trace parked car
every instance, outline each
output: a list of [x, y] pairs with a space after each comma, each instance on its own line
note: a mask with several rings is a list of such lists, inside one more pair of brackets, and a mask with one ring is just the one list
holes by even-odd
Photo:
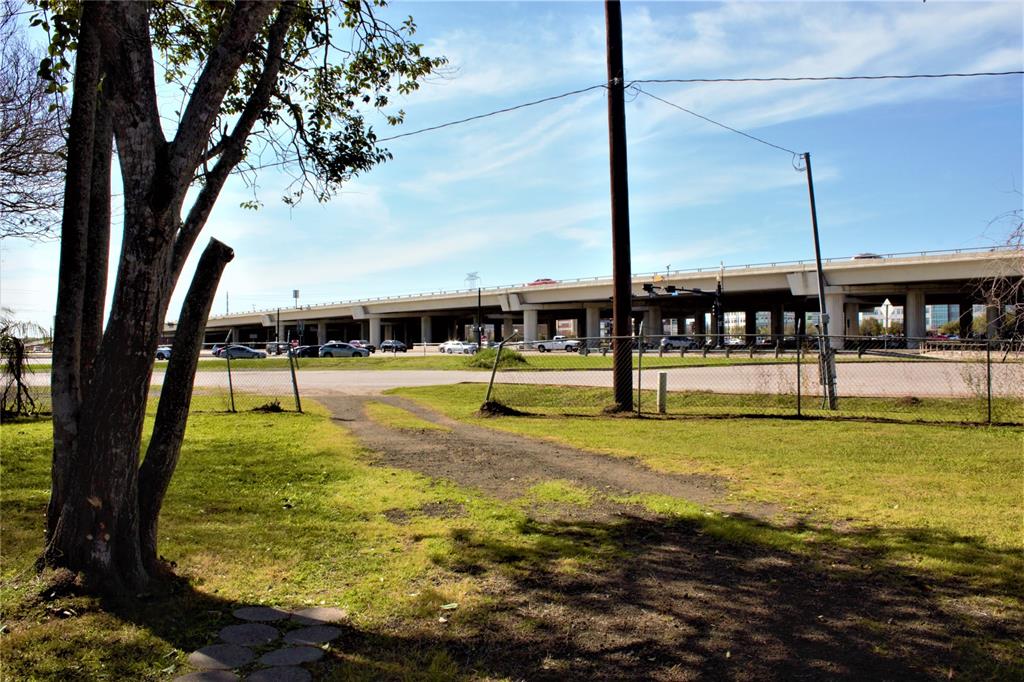
[[662, 350], [670, 351], [671, 350], [689, 350], [698, 348], [697, 342], [691, 338], [680, 336], [667, 336], [662, 338], [659, 345]]
[[370, 352], [367, 348], [359, 347], [349, 343], [339, 342], [333, 342], [324, 345], [319, 348], [319, 357], [368, 357]]
[[319, 352], [322, 346], [318, 345], [306, 345], [293, 348], [289, 350], [289, 354], [295, 357], [311, 357], [313, 358], [320, 357]]
[[408, 349], [405, 343], [397, 340], [386, 340], [381, 343], [379, 350], [382, 352], [389, 352], [396, 353], [400, 352], [405, 353]]
[[473, 354], [477, 352], [478, 348], [478, 344], [460, 341], [448, 341], [440, 345], [439, 349], [442, 353], [451, 354]]
[[580, 341], [577, 339], [569, 339], [565, 336], [557, 335], [550, 340], [540, 341], [536, 343], [535, 347], [540, 352], [545, 352], [562, 350], [568, 352], [578, 352], [580, 347]]
[[366, 349], [369, 353], [373, 353], [378, 349], [367, 340], [350, 340], [347, 344], [357, 347]]
[[155, 356], [157, 360], [169, 360], [172, 352], [171, 346], [166, 345], [158, 346]]
[[233, 359], [240, 359], [255, 358], [259, 359], [268, 357], [266, 352], [256, 350], [250, 347], [241, 345], [231, 345], [222, 349], [218, 356]]
[[280, 355], [284, 353], [289, 353], [291, 349], [291, 344], [284, 342], [268, 342], [266, 348], [268, 354]]

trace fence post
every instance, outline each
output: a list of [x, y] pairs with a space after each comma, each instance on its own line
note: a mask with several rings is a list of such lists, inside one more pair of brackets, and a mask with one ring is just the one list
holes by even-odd
[[638, 331], [638, 335], [635, 338], [639, 341], [638, 354], [637, 392], [637, 399], [636, 403], [637, 411], [637, 417], [641, 416], [642, 386], [642, 361], [644, 349], [644, 322], [641, 320]]
[[668, 371], [659, 371], [658, 376], [657, 409], [659, 414], [665, 414], [667, 411], [667, 385]]
[[494, 362], [485, 398], [485, 403], [490, 402], [490, 399], [497, 369], [500, 359], [501, 353], [506, 342], [514, 338], [518, 335], [518, 332], [514, 332], [508, 339], [504, 339], [499, 343]]
[[987, 378], [987, 423], [992, 424], [992, 361], [991, 357], [992, 339], [986, 339], [986, 356]]
[[797, 379], [796, 411], [798, 417], [802, 417], [801, 408], [801, 393], [802, 389], [801, 366], [801, 351], [802, 339], [798, 334], [797, 338], [796, 357]]
[[301, 405], [300, 396], [297, 384], [296, 371], [296, 366], [297, 360], [290, 351], [288, 355], [293, 390], [296, 407], [296, 409], [299, 413], [303, 412]]
[[[231, 370], [230, 354], [226, 348], [224, 355], [226, 359], [229, 388], [230, 404], [230, 412], [236, 412], [233, 391], [232, 375]], [[230, 346], [226, 347], [230, 349]]]

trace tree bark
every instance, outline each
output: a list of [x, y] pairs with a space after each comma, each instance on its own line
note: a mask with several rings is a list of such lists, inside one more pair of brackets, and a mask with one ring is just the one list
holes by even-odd
[[101, 92], [98, 97], [95, 120], [89, 206], [89, 228], [87, 242], [87, 259], [88, 267], [83, 293], [83, 309], [81, 351], [81, 379], [83, 386], [87, 387], [90, 381], [92, 367], [102, 339], [110, 242], [112, 141], [113, 137], [113, 122], [107, 97]]
[[88, 269], [87, 260], [90, 193], [97, 94], [102, 57], [98, 26], [107, 8], [104, 3], [87, 3], [83, 6], [74, 81], [64, 199], [57, 302], [55, 318], [51, 387], [54, 443], [50, 498], [47, 515], [47, 537], [51, 539], [66, 498], [69, 472], [75, 460], [81, 399], [81, 351], [83, 304]]
[[139, 474], [140, 533], [144, 565], [152, 576], [160, 570], [158, 548], [158, 519], [165, 495], [178, 462], [191, 402], [194, 376], [203, 342], [206, 323], [211, 310], [219, 281], [225, 267], [234, 257], [233, 250], [212, 238], [203, 253], [182, 307], [175, 339], [174, 350], [170, 359], [161, 392], [152, 438]]

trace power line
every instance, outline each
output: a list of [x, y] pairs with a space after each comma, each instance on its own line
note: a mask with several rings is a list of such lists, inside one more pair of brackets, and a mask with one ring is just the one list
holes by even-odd
[[846, 81], [871, 80], [898, 80], [921, 79], [958, 78], [1023, 75], [1024, 71], [950, 73], [887, 75], [820, 76], [780, 77], [752, 77], [716, 78], [658, 79], [640, 79], [629, 82], [627, 87], [636, 83], [730, 83], [755, 82]]
[[634, 85], [629, 86], [639, 93], [651, 98], [715, 125], [727, 130], [738, 134], [752, 140], [776, 149], [789, 153], [795, 158], [799, 156], [797, 152], [757, 137], [719, 122], [686, 108], [657, 96], [650, 93]]
[[380, 139], [376, 142], [385, 142], [461, 124], [505, 113], [580, 94], [596, 89], [607, 88], [603, 83], [532, 101], [474, 116], [416, 130]]

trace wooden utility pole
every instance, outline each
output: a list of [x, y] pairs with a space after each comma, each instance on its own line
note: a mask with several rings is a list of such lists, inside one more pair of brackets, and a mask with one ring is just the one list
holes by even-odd
[[629, 225], [626, 130], [625, 121], [621, 9], [619, 0], [605, 0], [607, 44], [608, 106], [613, 264], [613, 321], [612, 325], [614, 368], [613, 373], [615, 409], [629, 412], [633, 407], [632, 387], [632, 285]]

